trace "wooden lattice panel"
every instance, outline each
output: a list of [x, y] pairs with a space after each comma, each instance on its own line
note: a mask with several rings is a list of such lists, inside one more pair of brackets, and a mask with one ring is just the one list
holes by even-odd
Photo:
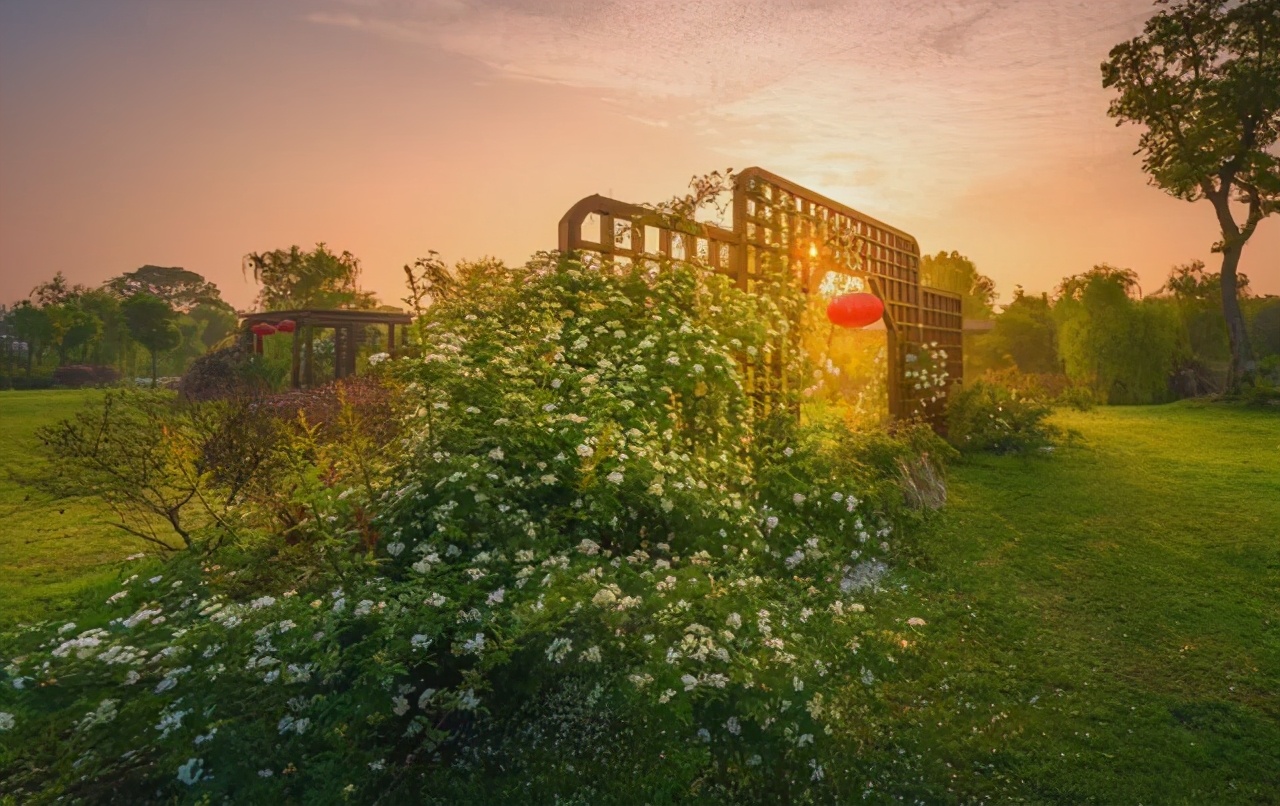
[[706, 224], [682, 231], [646, 208], [596, 195], [576, 203], [559, 222], [559, 248], [563, 251], [591, 251], [613, 259], [633, 260], [662, 256], [677, 260], [697, 259], [733, 278], [743, 290], [754, 291], [768, 259], [781, 259], [794, 268], [795, 279], [805, 291], [813, 293], [822, 277], [830, 271], [861, 278], [884, 303], [890, 365], [889, 401], [891, 414], [899, 419], [919, 412], [940, 423], [940, 406], [929, 402], [931, 390], [915, 390], [915, 381], [904, 377], [909, 355], [920, 356], [934, 341], [947, 355], [945, 362], [952, 383], [960, 382], [962, 374], [960, 297], [954, 293], [919, 286], [919, 248], [915, 239], [905, 232], [759, 168], [750, 168], [738, 174], [735, 180], [732, 229]]

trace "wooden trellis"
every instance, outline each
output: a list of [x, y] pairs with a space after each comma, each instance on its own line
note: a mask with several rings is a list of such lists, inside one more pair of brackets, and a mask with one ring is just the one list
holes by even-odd
[[962, 315], [959, 295], [919, 285], [920, 250], [914, 236], [762, 169], [752, 167], [736, 175], [732, 203], [732, 229], [701, 223], [688, 232], [672, 227], [669, 221], [649, 208], [596, 195], [579, 200], [562, 218], [559, 225], [560, 251], [591, 251], [607, 259], [643, 260], [663, 256], [676, 260], [697, 260], [730, 277], [744, 290], [755, 291], [769, 260], [781, 258], [794, 270], [790, 273], [804, 291], [814, 293], [820, 280], [830, 272], [859, 278], [884, 302], [889, 361], [889, 405], [891, 417], [905, 418], [917, 413], [939, 423], [942, 404], [932, 402], [933, 390], [916, 390], [916, 379], [905, 377], [913, 356], [920, 356], [934, 342], [946, 353], [945, 365], [951, 385], [962, 381]]

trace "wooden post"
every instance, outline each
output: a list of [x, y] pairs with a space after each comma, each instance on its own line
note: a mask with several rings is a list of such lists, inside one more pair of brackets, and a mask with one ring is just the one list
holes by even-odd
[[305, 385], [309, 388], [314, 387], [314, 328], [308, 324], [305, 345]]
[[389, 355], [394, 355], [395, 349], [395, 331], [396, 325], [393, 323], [388, 323], [387, 328], [388, 328], [387, 341], [387, 351]]
[[301, 378], [300, 356], [301, 346], [301, 335], [302, 325], [296, 322], [292, 335], [292, 353], [291, 386], [294, 390], [300, 388]]

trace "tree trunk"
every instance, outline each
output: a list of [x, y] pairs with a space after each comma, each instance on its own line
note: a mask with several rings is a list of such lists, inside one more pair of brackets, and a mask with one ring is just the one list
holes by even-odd
[[1228, 332], [1231, 354], [1231, 361], [1226, 388], [1229, 394], [1238, 393], [1243, 382], [1252, 378], [1256, 370], [1256, 366], [1249, 341], [1245, 320], [1239, 302], [1237, 269], [1244, 244], [1236, 244], [1224, 248], [1221, 275], [1222, 307]]

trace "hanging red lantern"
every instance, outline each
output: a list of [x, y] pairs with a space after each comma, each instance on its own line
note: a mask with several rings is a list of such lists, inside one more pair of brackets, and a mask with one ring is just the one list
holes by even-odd
[[263, 337], [275, 334], [278, 331], [276, 327], [267, 323], [259, 323], [254, 325], [250, 328], [251, 332], [257, 336]]
[[294, 320], [287, 319], [279, 322], [275, 325], [276, 331], [282, 333], [293, 333], [296, 329], [296, 324]]
[[836, 296], [827, 306], [827, 315], [830, 322], [834, 325], [847, 328], [861, 328], [880, 320], [884, 312], [884, 302], [872, 293], [854, 293]]

